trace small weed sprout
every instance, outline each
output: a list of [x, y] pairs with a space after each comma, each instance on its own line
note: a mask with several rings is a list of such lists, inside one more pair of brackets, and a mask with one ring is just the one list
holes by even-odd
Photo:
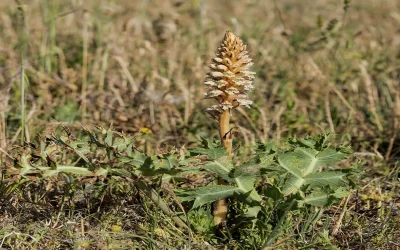
[[[204, 82], [208, 89], [207, 93], [205, 94], [207, 99], [214, 99], [219, 103], [207, 109], [207, 112], [211, 114], [219, 123], [219, 132], [222, 143], [230, 155], [233, 156], [232, 147], [232, 131], [229, 125], [230, 118], [232, 114], [232, 110], [240, 106], [244, 106], [249, 107], [252, 103], [246, 92], [254, 88], [253, 81], [255, 73], [248, 70], [253, 64], [246, 48], [241, 39], [231, 32], [227, 31], [222, 41], [215, 58], [212, 59], [212, 63], [209, 66], [210, 70]], [[226, 221], [227, 209], [227, 201], [224, 199], [216, 202], [214, 212], [214, 222], [216, 226]], [[217, 184], [224, 184], [223, 180], [219, 179]]]

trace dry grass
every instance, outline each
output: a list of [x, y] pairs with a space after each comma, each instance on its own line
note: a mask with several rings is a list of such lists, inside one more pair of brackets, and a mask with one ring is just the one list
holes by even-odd
[[[49, 133], [58, 125], [66, 125], [73, 130], [94, 125], [107, 126], [112, 123], [117, 130], [129, 133], [150, 129], [142, 146], [149, 153], [196, 144], [199, 137], [218, 137], [217, 124], [211, 122], [204, 111], [212, 102], [203, 100], [205, 89], [203, 83], [209, 61], [226, 30], [230, 30], [242, 38], [249, 48], [256, 72], [255, 89], [250, 95], [255, 104], [251, 110], [239, 109], [231, 120], [238, 138], [234, 146], [241, 145], [238, 150], [245, 153], [257, 141], [280, 141], [289, 136], [296, 135], [315, 134], [329, 130], [337, 134], [337, 141], [351, 143], [356, 153], [364, 162], [358, 195], [354, 195], [348, 203], [341, 228], [335, 239], [337, 245], [345, 249], [399, 249], [399, 190], [400, 122], [400, 2], [393, 0], [376, 0], [354, 1], [345, 13], [342, 1], [325, 0], [317, 1], [273, 0], [219, 1], [196, 0], [184, 1], [137, 1], [119, 0], [56, 1], [22, 0], [25, 24], [15, 2], [0, 1], [0, 162], [12, 151], [14, 145], [21, 145], [20, 136], [23, 132], [27, 141], [33, 141], [36, 135]], [[134, 198], [123, 197], [127, 204], [117, 209], [104, 210], [102, 223], [91, 219], [91, 215], [83, 213], [80, 218], [66, 215], [46, 204], [31, 204], [17, 195], [0, 204], [0, 239], [17, 249], [58, 249], [74, 246], [85, 248], [85, 240], [105, 243], [94, 248], [105, 249], [112, 244], [139, 246], [157, 217], [151, 207], [138, 206]], [[25, 90], [26, 122], [25, 132], [20, 127], [21, 109], [21, 56], [23, 44], [26, 44], [25, 73], [29, 82]], [[171, 225], [171, 238], [187, 240], [187, 236]], [[123, 232], [111, 233], [103, 227], [123, 223]], [[154, 237], [173, 246], [178, 243], [172, 240], [163, 241], [163, 235]], [[152, 248], [161, 247], [160, 243], [153, 243]], [[35, 245], [32, 236], [41, 243]], [[131, 208], [127, 214], [120, 211]]]

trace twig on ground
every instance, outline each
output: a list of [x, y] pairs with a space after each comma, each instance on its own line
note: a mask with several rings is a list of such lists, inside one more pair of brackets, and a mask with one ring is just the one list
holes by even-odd
[[343, 209], [332, 231], [332, 235], [336, 236], [341, 226], [344, 215], [347, 210], [347, 204], [350, 199], [351, 195], [349, 195], [345, 201], [343, 207]]

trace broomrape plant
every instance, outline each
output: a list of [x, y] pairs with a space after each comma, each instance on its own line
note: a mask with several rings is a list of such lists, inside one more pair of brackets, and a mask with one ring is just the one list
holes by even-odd
[[[253, 103], [247, 96], [246, 91], [253, 89], [254, 72], [248, 71], [253, 64], [252, 60], [249, 56], [246, 48], [241, 39], [236, 36], [231, 32], [227, 31], [222, 41], [215, 58], [212, 59], [212, 63], [209, 66], [210, 70], [204, 83], [208, 88], [208, 92], [205, 94], [206, 98], [214, 99], [219, 103], [206, 110], [219, 122], [219, 132], [221, 140], [229, 154], [233, 157], [232, 146], [232, 133], [229, 127], [229, 123], [232, 111], [239, 106], [244, 106], [248, 107]], [[214, 222], [216, 226], [226, 221], [227, 207], [227, 201], [224, 199], [219, 201], [215, 204], [214, 215]], [[224, 180], [218, 179], [219, 184], [224, 184]]]

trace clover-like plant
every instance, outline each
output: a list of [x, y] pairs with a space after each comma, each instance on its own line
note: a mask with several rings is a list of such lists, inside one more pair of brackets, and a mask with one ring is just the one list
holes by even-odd
[[[234, 109], [240, 106], [244, 106], [249, 107], [252, 103], [245, 91], [253, 90], [253, 85], [254, 73], [249, 70], [253, 64], [246, 48], [241, 39], [231, 32], [227, 31], [222, 41], [215, 58], [212, 59], [212, 63], [209, 66], [210, 70], [204, 82], [208, 89], [206, 94], [206, 98], [217, 100], [217, 104], [207, 109], [207, 112], [211, 114], [216, 119], [219, 124], [219, 132], [222, 143], [232, 158], [233, 155], [232, 148], [232, 140], [233, 134], [229, 125], [230, 118]], [[227, 209], [227, 202], [225, 198], [216, 202], [214, 210], [214, 222], [216, 226], [226, 221]], [[223, 180], [219, 179], [217, 184], [224, 184]]]

